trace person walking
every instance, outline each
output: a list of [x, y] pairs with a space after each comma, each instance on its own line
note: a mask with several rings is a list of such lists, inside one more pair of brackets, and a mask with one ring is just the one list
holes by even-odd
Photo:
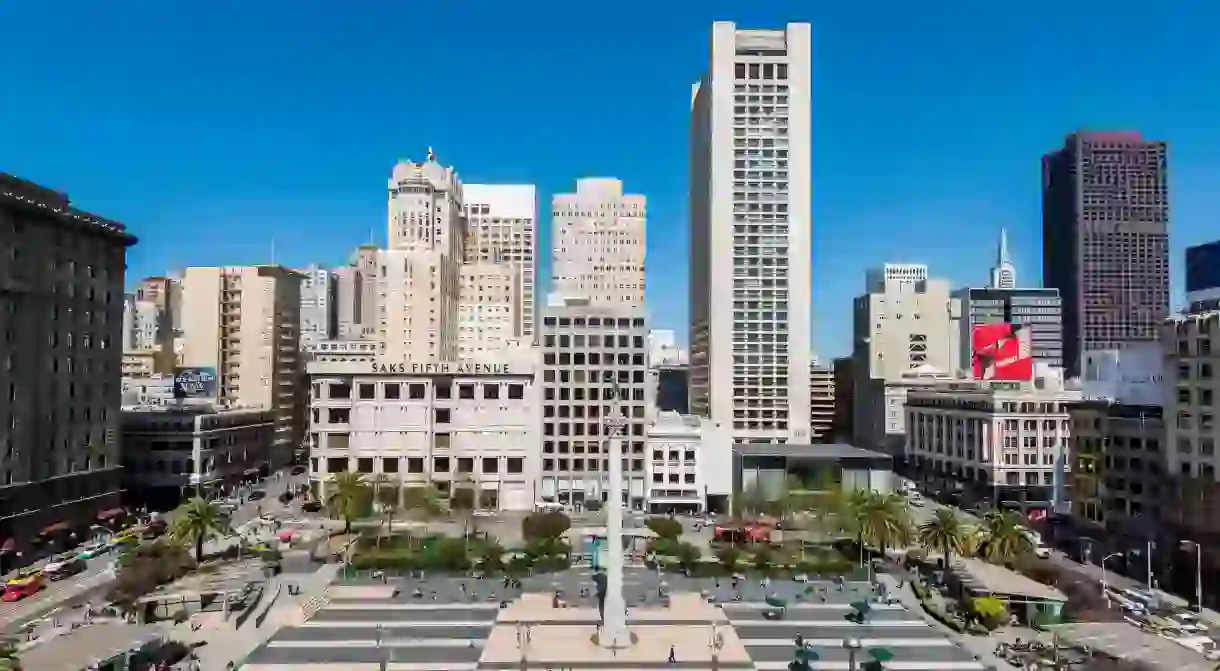
[[671, 644], [668, 654], [667, 664], [672, 665], [676, 665], [676, 653], [675, 646]]

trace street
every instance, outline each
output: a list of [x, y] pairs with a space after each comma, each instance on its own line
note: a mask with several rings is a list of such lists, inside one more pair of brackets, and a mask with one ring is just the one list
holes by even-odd
[[[42, 616], [70, 600], [106, 586], [115, 577], [112, 566], [117, 556], [112, 551], [88, 560], [88, 567], [82, 572], [65, 580], [47, 582], [47, 587], [38, 593], [17, 602], [0, 602], [0, 631], [10, 632], [21, 627], [27, 622]], [[266, 491], [266, 497], [258, 501], [245, 503], [230, 515], [231, 525], [236, 529], [262, 514], [275, 512], [285, 508], [277, 498], [286, 486], [294, 490], [309, 479], [307, 474], [291, 476], [289, 468], [276, 473], [249, 489]], [[236, 539], [230, 536], [210, 541], [205, 547], [205, 553], [213, 553], [223, 550]], [[299, 500], [295, 497], [288, 507], [299, 506]]]

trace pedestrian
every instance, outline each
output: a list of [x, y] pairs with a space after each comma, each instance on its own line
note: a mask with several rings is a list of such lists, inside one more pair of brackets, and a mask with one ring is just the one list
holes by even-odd
[[667, 663], [670, 665], [676, 665], [676, 651], [674, 645], [671, 644], [669, 649]]

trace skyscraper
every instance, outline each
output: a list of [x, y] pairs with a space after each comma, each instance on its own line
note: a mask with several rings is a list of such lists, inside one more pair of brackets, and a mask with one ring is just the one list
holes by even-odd
[[513, 290], [517, 303], [513, 308], [514, 318], [513, 338], [526, 338], [534, 335], [535, 317], [538, 236], [536, 228], [537, 212], [536, 190], [534, 185], [484, 184], [466, 184], [463, 189], [469, 234], [465, 247], [465, 263], [470, 264], [488, 262], [508, 266], [517, 286]]
[[730, 427], [735, 441], [809, 443], [810, 412], [811, 242], [811, 39], [809, 23], [794, 23], [777, 30], [738, 29], [731, 21], [713, 24], [708, 72], [693, 86], [691, 109], [689, 309], [692, 411]]
[[996, 265], [991, 269], [990, 282], [988, 288], [1005, 290], [1015, 288], [1017, 275], [1015, 265], [1010, 261], [1006, 230], [1001, 229], [997, 252]]
[[622, 182], [615, 179], [588, 178], [578, 180], [575, 194], [557, 194], [553, 197], [552, 292], [563, 298], [577, 299], [595, 307], [622, 308], [629, 311], [643, 308], [645, 295], [645, 247], [646, 199], [643, 195], [624, 194]]
[[1063, 301], [1063, 361], [1070, 374], [1079, 374], [1084, 350], [1121, 349], [1125, 344], [1156, 341], [1158, 327], [1169, 311], [1167, 146], [1164, 142], [1143, 140], [1138, 133], [1080, 132], [1067, 136], [1063, 147], [1043, 157], [1043, 286], [1058, 289]]

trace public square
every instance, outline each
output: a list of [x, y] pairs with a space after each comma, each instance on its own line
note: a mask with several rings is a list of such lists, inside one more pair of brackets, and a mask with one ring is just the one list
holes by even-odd
[[[502, 580], [428, 576], [412, 578], [337, 577], [329, 599], [305, 622], [283, 628], [249, 657], [242, 668], [250, 671], [331, 670], [360, 671], [370, 669], [453, 671], [511, 668], [617, 669], [710, 668], [716, 635], [724, 642], [714, 669], [787, 669], [799, 634], [820, 658], [810, 665], [815, 669], [850, 669], [847, 640], [859, 646], [858, 661], [867, 661], [869, 649], [884, 648], [893, 654], [886, 668], [898, 671], [981, 671], [985, 666], [900, 604], [880, 602], [868, 583], [847, 583], [741, 580], [735, 590], [729, 579], [690, 578], [629, 566], [624, 572], [624, 591], [631, 631], [656, 652], [645, 661], [624, 650], [617, 659], [557, 658], [547, 650], [567, 631], [596, 625], [596, 598], [591, 569], [575, 568], [553, 575], [534, 576], [524, 580], [520, 589], [506, 588]], [[767, 619], [766, 596], [789, 602], [783, 619]], [[853, 603], [871, 600], [872, 606], [862, 625], [849, 620]], [[703, 603], [708, 615], [690, 616], [697, 608], [666, 609], [670, 602]], [[735, 660], [731, 647], [743, 646], [745, 655]], [[667, 662], [669, 646], [674, 646], [675, 663]], [[559, 594], [560, 609], [551, 609], [554, 594]]]

